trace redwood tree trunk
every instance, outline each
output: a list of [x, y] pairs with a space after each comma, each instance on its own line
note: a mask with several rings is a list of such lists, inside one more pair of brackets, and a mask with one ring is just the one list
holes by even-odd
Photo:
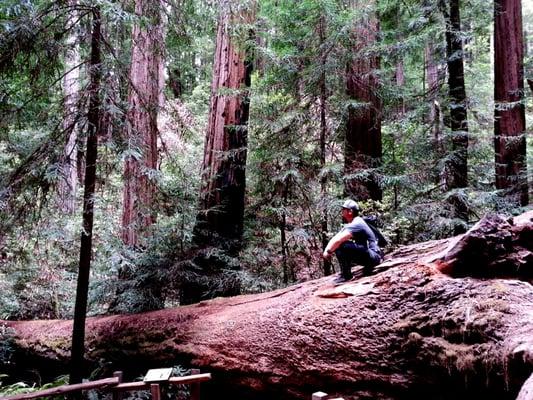
[[135, 0], [135, 15], [147, 19], [136, 24], [133, 29], [132, 39], [133, 43], [130, 72], [130, 80], [131, 86], [128, 99], [129, 107], [127, 118], [127, 134], [130, 150], [134, 155], [128, 155], [125, 160], [122, 226], [122, 239], [125, 244], [131, 246], [143, 245], [142, 240], [150, 227], [155, 221], [154, 205], [156, 188], [154, 175], [157, 167], [157, 116], [162, 88], [160, 76], [161, 66], [163, 59], [163, 45], [161, 17], [161, 0], [154, 1], [146, 0]]
[[199, 210], [194, 231], [195, 241], [199, 244], [227, 245], [231, 249], [238, 249], [241, 244], [243, 228], [245, 193], [245, 172], [247, 152], [247, 141], [249, 110], [249, 96], [247, 92], [251, 81], [252, 63], [242, 45], [238, 46], [235, 37], [230, 36], [231, 23], [251, 22], [253, 18], [252, 10], [241, 10], [238, 15], [231, 13], [230, 6], [231, 1], [222, 1], [218, 23], [208, 126], [206, 133], [202, 170], [202, 182], [200, 194]]
[[524, 50], [523, 41], [521, 6], [521, 0], [494, 0], [494, 62], [495, 86], [494, 90], [495, 102], [495, 118], [494, 131], [496, 187], [505, 191], [507, 198], [515, 205], [519, 204], [523, 206], [528, 204], [528, 194], [526, 152], [524, 94], [523, 54]]
[[[459, 0], [449, 0], [449, 9], [445, 11], [446, 27], [447, 58], [448, 72], [448, 79], [450, 102], [450, 113], [452, 137], [452, 152], [448, 157], [446, 180], [448, 189], [462, 188], [467, 187], [467, 166], [468, 144], [468, 127], [466, 103], [466, 95], [464, 78], [463, 53], [463, 46], [461, 36], [460, 13], [460, 7]], [[460, 218], [466, 219], [465, 210], [457, 210]]]
[[[346, 82], [347, 95], [359, 103], [355, 106], [350, 106], [347, 122], [345, 144], [345, 194], [358, 200], [381, 200], [382, 192], [379, 182], [379, 177], [375, 170], [381, 163], [382, 152], [381, 131], [381, 103], [377, 94], [379, 82], [375, 71], [380, 68], [380, 58], [376, 55], [363, 54], [368, 46], [374, 45], [377, 40], [379, 25], [377, 18], [373, 16], [357, 22], [353, 37], [355, 58], [347, 65]], [[352, 7], [360, 6], [361, 0], [350, 2]]]
[[[327, 132], [326, 109], [327, 98], [326, 75], [325, 67], [326, 69], [327, 56], [323, 50], [320, 58], [322, 71], [320, 77], [319, 85], [320, 117], [320, 165], [322, 170], [326, 164], [326, 144]], [[326, 248], [328, 241], [328, 213], [327, 204], [325, 204], [327, 193], [327, 183], [326, 178], [322, 178], [321, 183], [321, 195], [324, 202], [321, 221], [321, 237], [322, 249]], [[318, 30], [320, 43], [321, 50], [325, 41], [326, 29], [326, 23], [325, 18], [322, 14], [319, 20]], [[332, 274], [332, 265], [330, 259], [322, 259], [323, 271], [326, 276]]]
[[432, 127], [434, 144], [437, 151], [437, 153], [440, 146], [441, 137], [440, 116], [440, 107], [438, 102], [439, 86], [438, 66], [435, 62], [433, 53], [435, 48], [429, 43], [425, 48], [425, 73], [427, 84], [427, 89], [430, 112], [428, 122]]
[[428, 43], [425, 48], [425, 62], [424, 69], [425, 81], [427, 84], [427, 98], [429, 110], [429, 115], [427, 121], [428, 125], [431, 127], [432, 135], [431, 141], [433, 145], [433, 153], [435, 162], [434, 179], [435, 183], [439, 184], [445, 179], [444, 169], [439, 165], [444, 156], [443, 147], [441, 117], [441, 112], [439, 100], [439, 92], [440, 88], [438, 67], [436, 63], [434, 54], [435, 50], [433, 43]]
[[[80, 88], [79, 80], [80, 76], [79, 68], [80, 62], [78, 39], [76, 33], [71, 33], [67, 39], [67, 48], [65, 56], [65, 74], [63, 78], [64, 111], [63, 124], [63, 131], [66, 135], [66, 144], [63, 152], [61, 166], [61, 176], [58, 189], [59, 199], [58, 204], [61, 211], [68, 214], [72, 214], [75, 209], [75, 205], [78, 177], [77, 165], [78, 117], [78, 100]], [[68, 24], [75, 23], [77, 16], [75, 9], [77, 2], [76, 0], [70, 0], [69, 5], [73, 11]]]
[[101, 60], [100, 48], [101, 38], [101, 27], [100, 10], [96, 7], [93, 12], [93, 26], [91, 46], [91, 56], [89, 66], [89, 73], [90, 79], [89, 90], [90, 96], [88, 114], [88, 127], [85, 172], [85, 183], [83, 207], [83, 226], [81, 237], [80, 257], [72, 334], [70, 377], [70, 384], [81, 382], [84, 373], [85, 333], [85, 327], [90, 267], [91, 261], [94, 208], [94, 199], [96, 176], [97, 148], [101, 111], [100, 90], [101, 72], [100, 68]]
[[[403, 89], [405, 82], [405, 74], [403, 56], [399, 56], [398, 60], [396, 61], [395, 76], [396, 85], [399, 91], [403, 91]], [[403, 118], [406, 110], [405, 107], [405, 100], [402, 95], [399, 99], [399, 103], [397, 107], [396, 113], [399, 118]]]
[[[289, 261], [288, 247], [286, 235], [287, 227], [287, 213], [289, 189], [290, 182], [290, 178], [283, 182], [282, 195], [282, 212], [280, 224], [280, 236], [282, 259], [282, 275], [283, 283], [286, 284], [289, 282]], [[291, 274], [291, 279], [295, 280], [293, 274]]]
[[169, 85], [174, 96], [177, 99], [181, 98], [181, 97], [183, 93], [183, 87], [181, 78], [181, 74], [179, 68], [175, 67], [169, 71]]

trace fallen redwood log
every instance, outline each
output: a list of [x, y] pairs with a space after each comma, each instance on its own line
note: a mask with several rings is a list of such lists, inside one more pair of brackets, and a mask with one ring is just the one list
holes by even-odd
[[[216, 299], [193, 305], [135, 315], [96, 317], [87, 320], [87, 357], [94, 363], [110, 362], [113, 369], [189, 364], [213, 374], [213, 380], [201, 388], [208, 398], [238, 396], [242, 398], [309, 398], [317, 389], [348, 399], [515, 399], [525, 381], [533, 372], [533, 288], [531, 284], [533, 211], [508, 222], [498, 217], [487, 217], [464, 235], [452, 239], [428, 242], [398, 249], [378, 268], [380, 273], [334, 287], [330, 277], [299, 284], [270, 293]], [[13, 357], [14, 364], [38, 366], [39, 359], [49, 370], [53, 364], [65, 367], [68, 357], [72, 325], [70, 321], [2, 322], [12, 330], [12, 338], [17, 351]]]

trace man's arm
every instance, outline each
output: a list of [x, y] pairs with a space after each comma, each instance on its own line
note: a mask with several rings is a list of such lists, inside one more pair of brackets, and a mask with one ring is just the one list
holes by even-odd
[[351, 239], [352, 235], [350, 231], [346, 230], [342, 230], [336, 234], [328, 243], [323, 253], [323, 257], [326, 258], [330, 258], [334, 251], [343, 243]]

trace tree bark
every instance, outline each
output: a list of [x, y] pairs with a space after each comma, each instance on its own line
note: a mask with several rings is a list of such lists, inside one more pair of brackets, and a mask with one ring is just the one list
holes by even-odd
[[254, 61], [254, 69], [259, 77], [263, 77], [265, 72], [266, 67], [266, 63], [265, 58], [263, 55], [264, 51], [268, 48], [268, 43], [267, 38], [268, 34], [266, 25], [263, 20], [258, 20], [256, 24], [256, 35], [255, 40], [256, 50], [253, 57]]
[[[449, 0], [449, 9], [445, 11], [448, 76], [448, 81], [450, 101], [450, 113], [452, 137], [452, 152], [448, 157], [446, 180], [448, 189], [454, 189], [467, 187], [468, 127], [466, 101], [466, 94], [464, 78], [464, 68], [463, 61], [464, 55], [461, 35], [460, 8], [459, 0]], [[457, 216], [465, 220], [468, 216], [465, 209], [458, 209]]]
[[[97, 317], [88, 320], [88, 357], [101, 365], [110, 362], [109, 370], [122, 369], [133, 374], [143, 373], [149, 368], [176, 364], [191, 365], [213, 374], [213, 382], [201, 387], [206, 395], [256, 399], [302, 399], [319, 390], [348, 399], [428, 400], [514, 399], [533, 369], [533, 301], [531, 263], [533, 248], [533, 210], [510, 223], [491, 217], [479, 223], [474, 232], [456, 238], [422, 243], [398, 249], [379, 266], [377, 275], [358, 279], [340, 286], [333, 286], [330, 277], [299, 284], [274, 292], [205, 301], [199, 304], [137, 315]], [[67, 356], [71, 322], [67, 321], [3, 322], [11, 331], [15, 351], [10, 367], [46, 368], [46, 372], [58, 371]], [[469, 250], [499, 247], [498, 260], [509, 259], [508, 269], [492, 269], [492, 258], [481, 257], [477, 264], [465, 262], [461, 255], [473, 257]], [[522, 262], [522, 271], [512, 266]]]
[[427, 83], [427, 89], [430, 112], [428, 122], [433, 128], [432, 130], [435, 149], [438, 155], [440, 152], [441, 133], [440, 116], [440, 106], [438, 102], [439, 86], [438, 66], [435, 62], [433, 52], [434, 50], [432, 45], [428, 44], [425, 48], [425, 72]]
[[[345, 178], [345, 194], [358, 200], [381, 200], [382, 192], [379, 182], [379, 177], [375, 170], [381, 163], [382, 152], [381, 131], [381, 102], [377, 94], [379, 84], [376, 70], [380, 68], [380, 60], [378, 55], [365, 53], [368, 47], [376, 43], [379, 30], [379, 24], [375, 15], [357, 22], [352, 38], [354, 44], [353, 51], [356, 56], [347, 66], [346, 77], [346, 87], [347, 95], [359, 104], [349, 106], [345, 143], [345, 164], [344, 168]], [[360, 6], [361, 0], [353, 1], [349, 1], [353, 8]]]
[[[78, 177], [77, 165], [78, 117], [78, 105], [80, 86], [80, 58], [79, 53], [78, 38], [76, 32], [71, 32], [67, 39], [67, 48], [65, 56], [65, 74], [63, 78], [63, 91], [64, 101], [63, 108], [64, 112], [63, 125], [63, 131], [66, 136], [66, 144], [63, 153], [61, 163], [61, 175], [58, 187], [59, 202], [58, 200], [59, 209], [64, 213], [71, 214], [75, 211], [75, 205]], [[77, 18], [76, 6], [77, 0], [68, 0], [69, 7], [72, 9], [68, 24], [74, 24]]]
[[533, 280], [533, 252], [533, 212], [531, 211], [521, 216], [509, 221], [497, 215], [491, 215], [487, 216], [476, 224], [465, 234], [450, 240], [447, 249], [436, 259], [435, 263], [439, 269], [449, 275], [456, 277], [464, 277], [469, 276], [479, 278], [514, 278], [519, 277], [530, 282]]
[[81, 237], [80, 257], [72, 333], [71, 360], [69, 384], [81, 383], [84, 369], [85, 339], [85, 328], [90, 267], [91, 263], [93, 223], [94, 215], [94, 198], [96, 178], [97, 146], [98, 141], [99, 125], [101, 114], [100, 86], [101, 76], [101, 52], [100, 48], [101, 42], [101, 28], [100, 9], [94, 8], [93, 13], [91, 48], [91, 54], [89, 68], [89, 75], [90, 79], [89, 90], [90, 96], [88, 114], [88, 124], [87, 145], [85, 169], [85, 183], [83, 209], [83, 226]]
[[[399, 91], [402, 91], [405, 83], [405, 74], [403, 57], [399, 56], [398, 60], [396, 61], [395, 76], [396, 85]], [[399, 96], [399, 103], [397, 107], [396, 113], [399, 118], [403, 118], [406, 110], [405, 107], [405, 100], [403, 96]]]
[[252, 22], [254, 17], [253, 9], [242, 9], [237, 12], [231, 9], [233, 1], [225, 0], [221, 5], [217, 33], [209, 116], [204, 147], [204, 154], [202, 166], [202, 183], [200, 193], [199, 209], [194, 230], [195, 242], [200, 244], [223, 245], [237, 251], [241, 245], [243, 226], [245, 195], [245, 174], [247, 151], [247, 141], [249, 110], [249, 96], [248, 91], [251, 81], [252, 63], [242, 45], [238, 46], [235, 38], [230, 35], [231, 24]]
[[[319, 84], [320, 124], [320, 166], [322, 171], [326, 165], [326, 144], [327, 132], [326, 109], [327, 97], [326, 74], [326, 69], [327, 55], [323, 48], [326, 37], [326, 21], [324, 15], [320, 15], [318, 30], [319, 36], [319, 48], [321, 49], [320, 62], [321, 72]], [[321, 237], [322, 249], [326, 248], [328, 241], [328, 210], [325, 202], [327, 195], [327, 179], [323, 177], [320, 182], [321, 188], [321, 196], [324, 201], [321, 222]], [[331, 275], [332, 271], [332, 265], [329, 259], [322, 259], [323, 272], [325, 276]]]
[[433, 145], [433, 151], [435, 162], [434, 180], [436, 184], [441, 184], [445, 185], [445, 177], [444, 168], [439, 167], [441, 161], [444, 157], [441, 115], [441, 110], [439, 100], [439, 95], [440, 87], [438, 65], [436, 64], [434, 55], [435, 49], [433, 43], [428, 43], [425, 48], [425, 80], [427, 83], [427, 97], [429, 108], [429, 114], [427, 122], [431, 128], [432, 134], [431, 140]]
[[[283, 182], [282, 193], [282, 212], [280, 224], [280, 241], [282, 257], [282, 274], [283, 283], [286, 284], [289, 282], [288, 248], [286, 236], [287, 220], [287, 216], [288, 198], [289, 192], [290, 178]], [[294, 280], [293, 274], [291, 274], [291, 278]]]
[[127, 114], [127, 136], [129, 143], [130, 152], [125, 159], [122, 225], [122, 239], [125, 244], [133, 247], [143, 245], [143, 240], [156, 218], [154, 207], [156, 190], [155, 173], [157, 166], [157, 117], [162, 89], [160, 73], [163, 60], [163, 44], [161, 14], [161, 1], [135, 0], [135, 12], [138, 17], [147, 20], [138, 22], [134, 27], [132, 37], [133, 43], [130, 72], [129, 76], [131, 85], [128, 100], [130, 107]]
[[[469, 208], [464, 191], [460, 190], [468, 186], [467, 162], [468, 158], [468, 129], [466, 95], [464, 76], [464, 67], [463, 63], [464, 57], [460, 18], [460, 0], [449, 0], [441, 3], [446, 25], [446, 50], [448, 73], [449, 107], [451, 134], [451, 151], [446, 151], [445, 166], [443, 177], [446, 185], [446, 189], [450, 192], [447, 199], [453, 208], [453, 217], [463, 221], [468, 221], [469, 213]], [[455, 233], [464, 232], [466, 224], [456, 223], [454, 229]]]
[[170, 70], [169, 77], [169, 85], [174, 96], [177, 99], [181, 98], [183, 91], [183, 87], [181, 79], [181, 76], [179, 68], [175, 67]]
[[523, 51], [524, 53], [523, 40], [521, 6], [521, 0], [495, 0], [494, 5], [494, 74], [495, 84], [494, 88], [495, 106], [494, 140], [495, 154], [496, 188], [502, 190], [510, 204], [524, 206], [528, 204], [528, 193], [526, 151], [524, 93]]

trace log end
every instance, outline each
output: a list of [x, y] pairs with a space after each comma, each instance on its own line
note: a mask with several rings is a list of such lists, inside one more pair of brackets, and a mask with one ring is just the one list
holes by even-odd
[[508, 220], [498, 215], [489, 215], [483, 218], [466, 233], [451, 240], [447, 248], [432, 261], [437, 270], [444, 274], [456, 277], [497, 278], [507, 278], [524, 280], [531, 282], [533, 278], [533, 210], [512, 219]]

